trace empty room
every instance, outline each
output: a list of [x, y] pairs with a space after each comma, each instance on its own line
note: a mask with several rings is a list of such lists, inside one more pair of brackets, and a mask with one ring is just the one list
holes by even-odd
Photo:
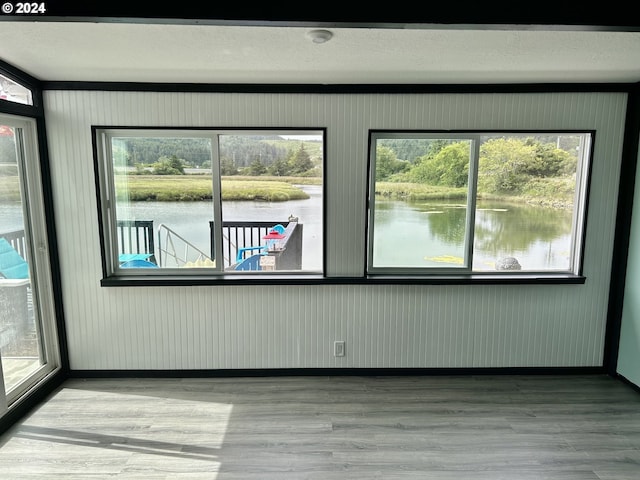
[[638, 480], [640, 474], [640, 248], [638, 160], [640, 132], [640, 28], [623, 16], [507, 13], [482, 6], [417, 14], [250, 13], [231, 7], [154, 6], [154, 13], [126, 4], [24, 3], [7, 1], [0, 16], [0, 479], [213, 479]]

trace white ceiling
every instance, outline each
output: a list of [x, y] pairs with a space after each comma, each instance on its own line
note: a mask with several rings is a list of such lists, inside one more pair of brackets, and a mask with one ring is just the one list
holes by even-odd
[[331, 28], [334, 37], [325, 44], [315, 44], [305, 35], [313, 28], [274, 26], [250, 26], [120, 23], [93, 23], [77, 21], [0, 21], [0, 59], [44, 81], [84, 81], [285, 84], [435, 84], [640, 82], [640, 32], [568, 30], [449, 28]]

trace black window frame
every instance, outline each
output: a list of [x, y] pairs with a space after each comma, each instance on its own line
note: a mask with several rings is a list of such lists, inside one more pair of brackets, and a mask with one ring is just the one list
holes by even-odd
[[[393, 282], [407, 281], [414, 283], [440, 284], [457, 283], [467, 284], [474, 283], [504, 284], [521, 283], [569, 283], [580, 284], [586, 281], [583, 271], [591, 175], [596, 137], [596, 131], [589, 129], [489, 129], [485, 130], [397, 129], [369, 129], [368, 134], [366, 237], [365, 252], [365, 275], [369, 280]], [[534, 135], [586, 135], [590, 142], [583, 152], [584, 162], [576, 167], [579, 172], [576, 179], [576, 198], [580, 200], [576, 206], [578, 218], [574, 219], [572, 227], [573, 243], [577, 243], [577, 252], [572, 255], [572, 270], [562, 271], [533, 271], [521, 270], [483, 271], [473, 270], [472, 259], [466, 268], [401, 268], [373, 267], [373, 256], [375, 197], [375, 156], [376, 140], [383, 138], [436, 138], [450, 139], [461, 138], [479, 138], [484, 135], [493, 136], [501, 134], [519, 136]], [[477, 187], [477, 178], [479, 158], [479, 143], [476, 149], [477, 156], [475, 168], [470, 165], [469, 172], [469, 192], [474, 197], [468, 201], [475, 211]], [[469, 225], [475, 226], [472, 212]], [[468, 246], [472, 255], [473, 244]]]
[[[326, 279], [326, 197], [326, 168], [327, 132], [325, 127], [219, 127], [201, 126], [193, 127], [179, 126], [121, 126], [93, 125], [91, 129], [95, 180], [102, 266], [101, 286], [143, 286], [233, 284], [245, 285], [254, 284], [304, 283]], [[104, 140], [99, 137], [114, 132], [124, 132], [128, 135], [147, 134], [151, 137], [155, 131], [161, 136], [168, 136], [172, 132], [184, 134], [185, 138], [189, 137], [188, 132], [198, 132], [204, 136], [267, 134], [298, 135], [321, 134], [323, 139], [322, 150], [322, 264], [320, 272], [303, 270], [297, 271], [247, 273], [218, 271], [210, 268], [188, 268], [183, 270], [175, 268], [158, 269], [133, 268], [125, 270], [117, 267], [113, 244], [116, 237], [115, 215], [107, 212], [115, 207], [115, 201], [110, 200], [114, 194], [109, 184], [113, 182], [113, 178], [107, 178], [107, 174], [113, 174], [112, 166], [106, 166], [107, 160], [104, 149]], [[219, 166], [212, 175], [218, 175], [214, 181], [219, 185], [221, 177]], [[218, 145], [212, 145], [212, 149], [217, 149]]]

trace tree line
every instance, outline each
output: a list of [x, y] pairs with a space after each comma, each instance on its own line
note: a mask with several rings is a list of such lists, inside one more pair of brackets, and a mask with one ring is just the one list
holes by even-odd
[[[499, 137], [486, 140], [480, 146], [478, 177], [478, 191], [488, 193], [501, 193], [516, 194], [521, 193], [529, 182], [536, 179], [561, 178], [575, 174], [577, 162], [577, 155], [575, 147], [559, 148], [558, 142], [547, 142], [538, 138]], [[471, 140], [438, 140], [422, 139], [417, 142], [413, 140], [405, 143], [381, 142], [377, 145], [375, 171], [376, 181], [405, 182], [451, 187], [465, 187], [468, 183]], [[420, 152], [425, 152], [409, 160], [399, 158], [398, 152]]]
[[[256, 176], [263, 175], [286, 176], [321, 176], [322, 160], [312, 158], [306, 149], [304, 142], [289, 141], [277, 136], [222, 135], [219, 140], [221, 175], [249, 175]], [[184, 174], [187, 167], [211, 168], [211, 144], [209, 139], [193, 138], [122, 138], [115, 141], [112, 149], [115, 166], [136, 167], [136, 172], [140, 174], [175, 175]], [[296, 149], [292, 148], [292, 144], [297, 145]]]
[[280, 176], [321, 176], [321, 165], [316, 165], [305, 148], [304, 144], [302, 141], [297, 150], [291, 150], [287, 152], [286, 156], [278, 158], [269, 165], [265, 164], [261, 157], [255, 157], [248, 167], [244, 168], [238, 168], [236, 164], [227, 156], [222, 156], [220, 168], [223, 176], [241, 175], [259, 176], [263, 175]]

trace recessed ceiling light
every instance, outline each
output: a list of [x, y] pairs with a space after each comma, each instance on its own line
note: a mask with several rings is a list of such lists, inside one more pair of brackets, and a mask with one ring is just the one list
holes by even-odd
[[306, 34], [308, 38], [310, 38], [313, 42], [318, 44], [325, 43], [331, 39], [333, 35], [332, 31], [321, 29], [317, 29], [319, 30], [314, 30], [310, 31]]

